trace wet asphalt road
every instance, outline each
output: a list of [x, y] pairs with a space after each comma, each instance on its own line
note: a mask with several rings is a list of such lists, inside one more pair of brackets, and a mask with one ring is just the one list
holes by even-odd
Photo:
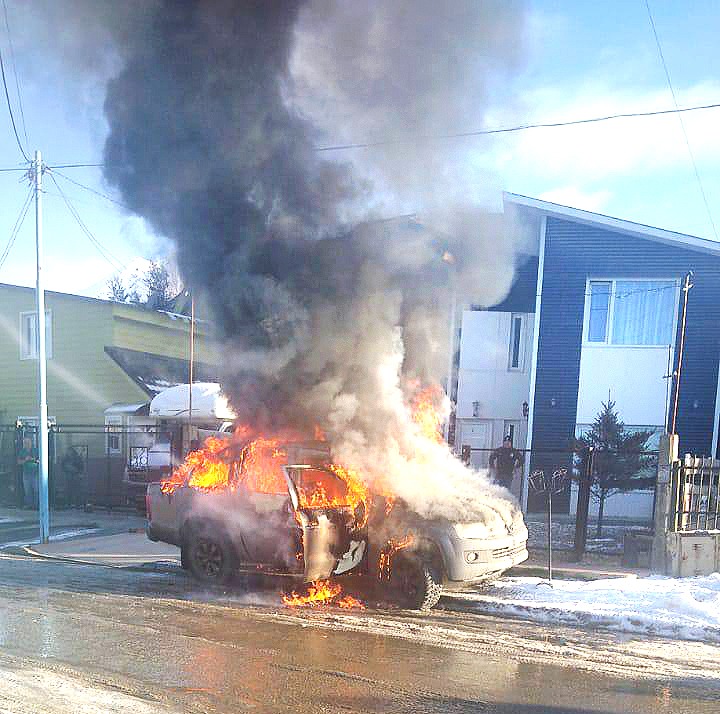
[[[4, 553], [0, 557], [0, 712], [134, 712], [441, 712], [494, 712], [526, 714], [562, 712], [677, 712], [702, 714], [720, 711], [718, 680], [684, 684], [675, 678], [632, 678], [568, 666], [567, 658], [584, 659], [581, 642], [562, 642], [566, 666], [533, 652], [533, 641], [545, 646], [559, 636], [558, 630], [445, 611], [424, 617], [412, 612], [308, 613], [283, 609], [274, 590], [246, 597], [236, 593], [199, 593], [184, 573], [140, 572], [48, 561]], [[401, 627], [407, 636], [386, 636]], [[595, 651], [599, 646], [588, 640], [586, 650]]]

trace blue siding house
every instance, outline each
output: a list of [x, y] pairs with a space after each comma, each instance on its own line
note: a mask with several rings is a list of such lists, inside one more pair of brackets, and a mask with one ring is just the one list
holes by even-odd
[[[536, 239], [537, 254], [521, 257], [511, 293], [500, 305], [464, 311], [461, 331], [456, 420], [456, 449], [466, 444], [479, 450], [499, 445], [503, 433], [512, 433], [516, 447], [532, 451], [527, 468], [546, 468], [592, 423], [603, 402], [611, 398], [627, 427], [662, 433], [672, 422], [679, 348], [684, 278], [692, 271], [676, 424], [681, 451], [717, 456], [720, 409], [718, 370], [720, 351], [720, 243], [517, 195], [504, 194], [504, 211], [515, 213]], [[541, 506], [524, 481], [515, 485], [516, 493], [531, 510]], [[649, 510], [651, 501], [637, 508]], [[563, 506], [570, 507], [569, 492]]]

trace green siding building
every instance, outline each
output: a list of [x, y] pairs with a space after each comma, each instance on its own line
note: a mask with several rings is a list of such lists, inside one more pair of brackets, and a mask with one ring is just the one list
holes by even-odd
[[[122, 405], [135, 405], [141, 414], [143, 406], [163, 388], [188, 381], [190, 322], [187, 316], [166, 312], [149, 310], [140, 306], [47, 291], [46, 295], [48, 416], [56, 429], [53, 463], [58, 468], [64, 450], [74, 446], [84, 449], [89, 481], [93, 479], [93, 468], [99, 472], [106, 467], [99, 462], [108, 452], [107, 424], [119, 425], [117, 414], [134, 412]], [[0, 492], [16, 489], [14, 454], [17, 444], [16, 424], [36, 425], [37, 412], [37, 365], [35, 291], [31, 288], [0, 284]], [[196, 380], [216, 380], [217, 352], [208, 332], [208, 322], [196, 325], [195, 354]]]

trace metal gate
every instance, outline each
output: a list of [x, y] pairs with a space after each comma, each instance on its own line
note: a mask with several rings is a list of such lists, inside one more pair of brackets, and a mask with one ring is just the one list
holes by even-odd
[[717, 530], [720, 526], [720, 461], [716, 459], [686, 455], [684, 459], [672, 462], [671, 494], [674, 513], [673, 523], [675, 532], [683, 532]]

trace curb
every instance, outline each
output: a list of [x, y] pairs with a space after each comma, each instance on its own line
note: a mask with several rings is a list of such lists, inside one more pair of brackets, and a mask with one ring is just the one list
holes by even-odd
[[[553, 568], [553, 577], [562, 580], [592, 581], [606, 579], [614, 579], [627, 577], [636, 578], [640, 576], [636, 573], [628, 572], [566, 569], [561, 567]], [[520, 565], [512, 568], [502, 575], [512, 577], [532, 577], [547, 578], [547, 567], [539, 566], [524, 566]]]
[[156, 561], [143, 565], [118, 565], [62, 556], [45, 554], [34, 550], [29, 545], [19, 548], [28, 556], [39, 559], [81, 565], [86, 565], [121, 570], [127, 572], [143, 572], [147, 573], [148, 571], [174, 573], [181, 569], [179, 565], [175, 566], [170, 564], [163, 566], [161, 564], [169, 561]]

